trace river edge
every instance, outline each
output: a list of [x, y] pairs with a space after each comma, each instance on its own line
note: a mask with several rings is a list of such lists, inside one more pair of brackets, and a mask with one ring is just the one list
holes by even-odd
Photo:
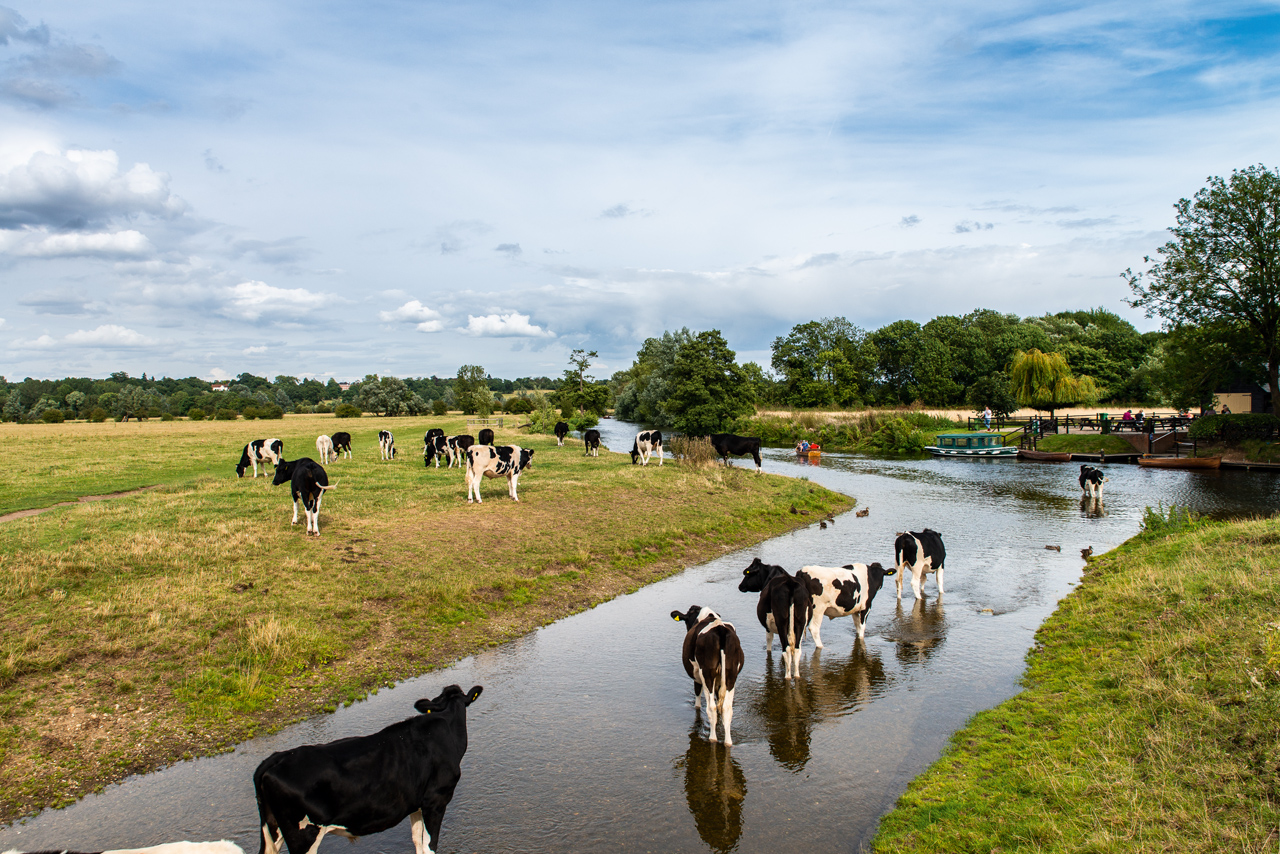
[[913, 781], [881, 823], [871, 848], [876, 852], [997, 851], [1011, 850], [1120, 852], [1270, 850], [1280, 838], [1280, 622], [1280, 518], [1232, 522], [1181, 522], [1148, 513], [1146, 529], [1104, 556], [1089, 560], [1080, 584], [1037, 631], [1020, 694], [977, 716], [953, 735], [941, 758]]
[[[817, 522], [824, 514], [844, 512], [854, 505], [853, 499], [803, 480], [712, 468], [692, 471], [674, 463], [663, 471], [623, 465], [612, 494], [567, 498], [576, 488], [549, 492], [537, 518], [583, 519], [584, 507], [593, 507], [609, 532], [599, 554], [572, 537], [549, 550], [539, 575], [506, 596], [484, 576], [469, 582], [479, 600], [431, 612], [442, 619], [411, 627], [408, 641], [395, 642], [394, 609], [380, 608], [374, 629], [361, 639], [344, 638], [340, 655], [320, 659], [290, 677], [265, 708], [245, 710], [222, 704], [212, 716], [165, 683], [174, 662], [147, 655], [133, 656], [126, 669], [110, 657], [73, 655], [46, 668], [22, 672], [12, 649], [0, 675], [4, 689], [3, 726], [0, 730], [0, 822], [7, 824], [49, 807], [61, 807], [132, 775], [157, 770], [177, 761], [226, 752], [238, 743], [355, 702], [385, 686], [432, 671], [720, 555]], [[218, 499], [200, 494], [234, 487], [205, 479], [120, 502], [102, 518], [76, 517], [81, 507], [67, 508], [21, 523], [35, 528], [26, 541], [55, 552], [59, 535], [70, 541], [98, 539], [95, 526], [132, 526], [141, 537], [150, 511], [137, 503], [176, 505]], [[78, 580], [67, 578], [32, 583], [32, 599], [85, 610], [93, 601], [76, 602]], [[127, 670], [127, 679], [115, 674], [115, 691], [107, 698], [86, 697], [103, 682], [76, 677], [76, 669]], [[5, 613], [6, 631], [47, 622], [46, 613], [27, 613], [11, 602]], [[574, 471], [577, 478], [610, 477], [583, 473], [591, 463], [570, 452], [561, 463], [541, 465], [546, 474]], [[11, 541], [0, 565], [26, 585], [21, 542]], [[369, 557], [373, 546], [348, 547], [335, 555], [334, 567]], [[525, 511], [526, 502], [500, 504], [499, 529]], [[258, 589], [237, 582], [232, 591], [241, 598], [267, 592], [260, 576]], [[85, 569], [58, 553], [46, 559], [76, 575]], [[446, 511], [443, 527], [465, 527], [448, 519], [479, 511], [464, 506]], [[697, 519], [679, 515], [688, 500], [701, 504]], [[654, 531], [654, 510], [672, 514]], [[489, 563], [483, 551], [473, 557], [480, 567]], [[521, 483], [522, 495], [536, 489], [532, 483]], [[414, 652], [408, 661], [402, 655], [411, 642]], [[615, 498], [610, 515], [599, 510]]]

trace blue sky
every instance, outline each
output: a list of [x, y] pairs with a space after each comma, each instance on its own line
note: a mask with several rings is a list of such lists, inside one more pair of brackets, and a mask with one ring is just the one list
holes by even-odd
[[721, 329], [740, 357], [768, 364], [770, 342], [796, 323], [838, 314], [865, 328], [987, 307], [1024, 316], [1105, 305], [1147, 330], [1156, 324], [1127, 308], [1121, 272], [1163, 244], [1177, 199], [1194, 194], [1209, 176], [1277, 159], [1280, 5], [1215, 3], [975, 4], [678, 2], [634, 4], [454, 2], [176, 4], [47, 0], [0, 7], [0, 373], [10, 378], [137, 373], [223, 377], [243, 372], [352, 379], [371, 373], [452, 375], [461, 364], [483, 364], [494, 376], [559, 375], [574, 347], [599, 350], [598, 376], [627, 367], [644, 338], [681, 327]]

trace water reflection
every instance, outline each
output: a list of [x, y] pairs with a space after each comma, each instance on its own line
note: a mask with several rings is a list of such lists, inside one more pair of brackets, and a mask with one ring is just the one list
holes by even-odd
[[930, 602], [927, 596], [912, 601], [904, 608], [903, 600], [897, 600], [893, 624], [883, 634], [885, 638], [896, 642], [896, 658], [904, 665], [923, 665], [939, 650], [945, 641], [946, 633], [945, 612], [942, 595]]
[[1082, 496], [1080, 500], [1080, 512], [1086, 518], [1103, 518], [1106, 514], [1105, 504], [1100, 497], [1086, 496]]
[[709, 742], [697, 727], [689, 732], [689, 743], [684, 757], [674, 764], [684, 770], [686, 799], [700, 837], [711, 850], [724, 854], [736, 848], [742, 832], [742, 812], [747, 793], [746, 775], [732, 755], [732, 749], [721, 744]]

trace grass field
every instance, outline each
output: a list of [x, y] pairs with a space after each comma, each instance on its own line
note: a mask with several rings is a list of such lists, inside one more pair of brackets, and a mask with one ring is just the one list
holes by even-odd
[[1123, 438], [1113, 435], [1085, 434], [1068, 434], [1046, 435], [1037, 441], [1037, 450], [1049, 452], [1065, 452], [1085, 454], [1098, 454], [1101, 450], [1111, 454], [1126, 454], [1135, 452], [1134, 446]]
[[1148, 531], [1089, 564], [1083, 581], [1039, 630], [1023, 682], [1026, 690], [995, 709], [978, 715], [954, 737], [941, 759], [914, 781], [882, 823], [873, 848], [879, 854], [903, 852], [1274, 852], [1280, 844], [1280, 559], [1280, 519], [1209, 524], [1178, 531], [1179, 525], [1148, 511]]
[[[147, 422], [139, 424], [0, 425], [10, 460], [0, 478], [4, 511], [155, 484], [158, 488], [141, 494], [69, 507], [0, 525], [0, 821], [74, 799], [128, 773], [148, 770], [188, 755], [207, 754], [438, 666], [717, 555], [805, 523], [790, 507], [818, 514], [846, 509], [852, 501], [804, 481], [721, 467], [633, 466], [625, 454], [583, 458], [580, 444], [498, 430], [498, 441], [535, 448], [534, 467], [520, 478], [520, 503], [508, 499], [505, 480], [485, 480], [483, 505], [467, 505], [461, 471], [422, 467], [420, 440], [428, 425], [460, 432], [464, 419], [336, 419], [318, 414], [270, 422]], [[314, 437], [341, 429], [353, 433], [354, 459], [331, 463], [318, 540], [292, 525], [288, 487], [233, 475], [241, 448], [250, 438], [283, 438], [287, 457], [315, 456]], [[379, 461], [375, 433], [384, 427], [395, 431], [401, 456], [393, 462]]]

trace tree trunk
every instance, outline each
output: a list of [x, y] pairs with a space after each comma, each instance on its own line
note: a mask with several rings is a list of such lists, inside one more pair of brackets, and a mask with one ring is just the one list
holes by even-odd
[[1270, 391], [1272, 406], [1272, 414], [1280, 418], [1280, 355], [1273, 354], [1269, 360], [1268, 368]]

